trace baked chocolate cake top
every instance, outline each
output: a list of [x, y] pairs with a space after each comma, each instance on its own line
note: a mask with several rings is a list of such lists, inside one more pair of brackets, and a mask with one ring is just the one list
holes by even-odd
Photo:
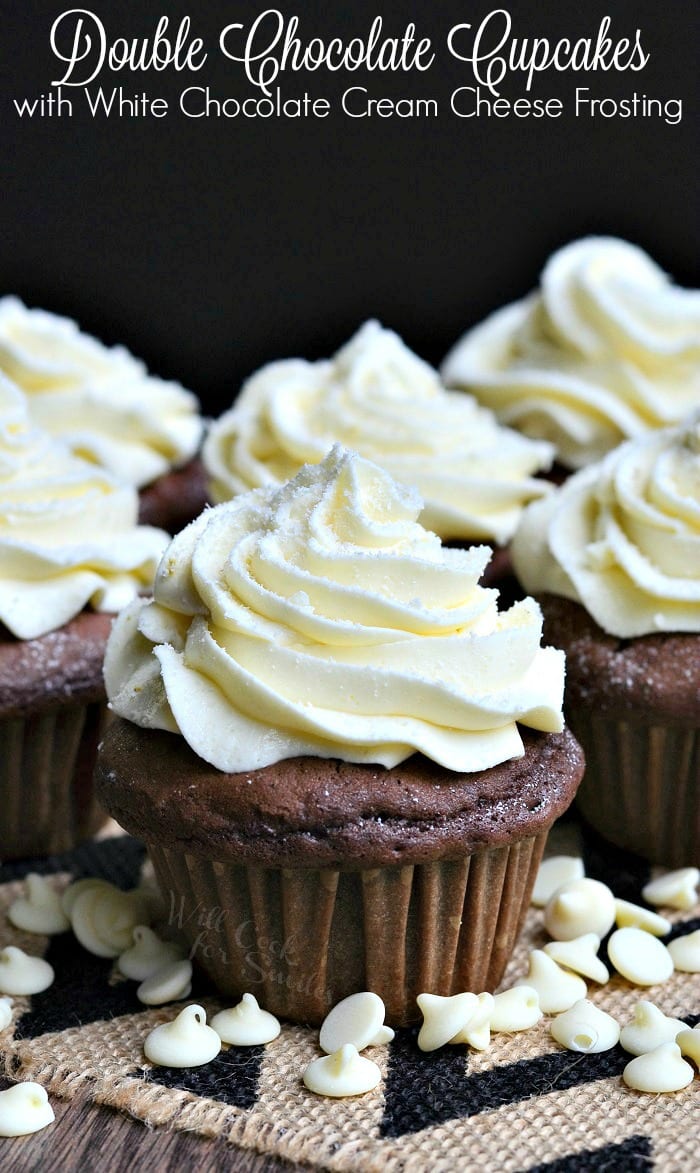
[[566, 704], [571, 712], [581, 707], [651, 723], [658, 720], [664, 724], [700, 724], [700, 636], [690, 633], [658, 633], [628, 640], [609, 635], [601, 629], [582, 606], [559, 596], [543, 595], [540, 600], [544, 616], [543, 638], [564, 649], [567, 655]]
[[206, 475], [200, 459], [194, 459], [181, 468], [165, 473], [139, 492], [139, 524], [157, 526], [175, 534], [201, 513], [207, 503]]
[[104, 652], [112, 621], [112, 615], [84, 611], [60, 628], [33, 639], [19, 641], [0, 624], [0, 718], [20, 717], [72, 703], [86, 703], [105, 698], [102, 670]]
[[523, 729], [524, 756], [476, 773], [458, 775], [417, 754], [391, 769], [306, 756], [287, 759], [269, 767], [240, 774], [224, 774], [203, 761], [176, 734], [144, 729], [118, 718], [108, 730], [101, 747], [96, 774], [98, 793], [105, 807], [127, 830], [148, 842], [221, 861], [260, 865], [376, 867], [463, 856], [477, 850], [501, 845], [544, 831], [571, 803], [585, 766], [580, 748], [570, 732], [546, 735]]

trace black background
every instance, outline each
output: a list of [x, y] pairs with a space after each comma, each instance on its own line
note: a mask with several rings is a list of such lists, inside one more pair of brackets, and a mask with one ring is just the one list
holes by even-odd
[[[449, 112], [449, 96], [456, 86], [473, 84], [470, 66], [450, 58], [445, 45], [447, 31], [458, 21], [477, 23], [498, 3], [278, 3], [284, 14], [298, 14], [304, 36], [366, 36], [373, 16], [383, 15], [386, 35], [400, 35], [409, 20], [434, 40], [439, 58], [426, 75], [296, 74], [279, 79], [284, 97], [308, 93], [329, 98], [335, 109], [327, 120], [187, 120], [176, 109], [165, 119], [92, 119], [80, 90], [63, 90], [74, 99], [73, 118], [19, 119], [11, 100], [47, 94], [63, 69], [51, 53], [48, 30], [68, 3], [1, 3], [2, 232], [0, 286], [37, 306], [68, 314], [108, 342], [124, 342], [159, 374], [179, 379], [198, 393], [210, 414], [229, 404], [245, 376], [267, 359], [296, 354], [311, 358], [329, 354], [369, 315], [398, 330], [415, 350], [436, 363], [462, 331], [492, 309], [530, 290], [548, 254], [563, 242], [589, 232], [617, 234], [641, 244], [683, 285], [697, 282], [698, 223], [696, 79], [697, 5], [683, 0], [622, 0], [571, 5], [552, 0], [511, 0], [514, 36], [595, 37], [603, 15], [612, 16], [612, 37], [632, 37], [639, 26], [650, 62], [641, 73], [547, 74], [537, 77], [530, 96], [563, 98], [566, 112], [559, 120], [459, 119]], [[197, 75], [103, 73], [93, 85], [168, 98], [174, 108], [185, 85], [207, 83], [218, 97], [249, 95], [242, 69], [218, 53], [218, 31], [231, 21], [250, 22], [267, 4], [153, 0], [125, 3], [81, 2], [104, 21], [110, 37], [152, 35], [159, 14], [169, 15], [172, 29], [188, 13], [210, 56]], [[657, 118], [576, 119], [572, 113], [575, 85], [588, 85], [595, 97], [638, 94], [684, 100], [683, 121], [674, 127]], [[436, 97], [441, 105], [438, 120], [348, 119], [339, 110], [339, 96], [349, 84], [366, 84], [372, 95]], [[511, 99], [525, 92], [522, 79], [502, 87]]]

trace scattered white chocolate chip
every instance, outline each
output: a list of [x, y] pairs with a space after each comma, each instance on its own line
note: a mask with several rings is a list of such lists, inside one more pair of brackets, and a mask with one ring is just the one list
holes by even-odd
[[615, 899], [615, 919], [618, 927], [636, 927], [659, 937], [665, 936], [672, 928], [671, 923], [665, 918], [645, 908], [623, 900]]
[[597, 955], [600, 944], [600, 938], [594, 933], [588, 933], [568, 941], [553, 941], [544, 946], [544, 952], [560, 965], [600, 984], [605, 984], [609, 979], [609, 972], [604, 964]]
[[45, 1088], [34, 1082], [28, 1081], [16, 1084], [0, 1092], [0, 1137], [17, 1137], [32, 1134], [51, 1124], [55, 1118]]
[[146, 1005], [161, 1005], [169, 1002], [183, 1000], [191, 993], [192, 962], [186, 959], [168, 965], [158, 970], [139, 985], [136, 992], [139, 1000]]
[[559, 1013], [568, 1009], [578, 1001], [586, 997], [587, 987], [584, 981], [576, 975], [561, 969], [554, 960], [541, 950], [532, 950], [529, 955], [529, 968], [526, 976], [514, 984], [533, 988], [537, 992], [541, 1011], [546, 1014]]
[[235, 1006], [217, 1013], [210, 1022], [212, 1029], [216, 1031], [223, 1043], [245, 1046], [261, 1045], [270, 1042], [279, 1035], [281, 1028], [280, 1023], [274, 1015], [260, 1008], [256, 998], [251, 993], [244, 993], [240, 1002]]
[[611, 936], [608, 945], [608, 954], [613, 967], [626, 979], [638, 986], [651, 986], [664, 982], [672, 975], [674, 966], [672, 957], [665, 945], [650, 934], [640, 929], [630, 927], [616, 930]]
[[200, 1066], [211, 1061], [219, 1054], [221, 1047], [221, 1038], [206, 1022], [206, 1013], [203, 1007], [193, 1004], [184, 1008], [174, 1020], [154, 1028], [148, 1035], [144, 1043], [144, 1053], [147, 1059], [156, 1065], [180, 1068]]
[[478, 1005], [477, 996], [472, 993], [467, 992], [449, 996], [444, 996], [422, 993], [416, 999], [424, 1019], [417, 1041], [419, 1047], [422, 1051], [429, 1052], [435, 1050], [448, 1043], [466, 1026]]
[[494, 1006], [494, 996], [487, 992], [477, 995], [477, 1005], [472, 1015], [464, 1028], [449, 1041], [456, 1044], [465, 1043], [477, 1050], [486, 1050], [490, 1043], [490, 1019]]
[[686, 1028], [686, 1024], [678, 1019], [668, 1017], [650, 1001], [642, 1000], [635, 1005], [633, 1021], [622, 1027], [620, 1034], [620, 1042], [623, 1048], [630, 1053], [637, 1056], [653, 1051], [664, 1043], [675, 1041], [677, 1034]]
[[673, 961], [674, 966], [677, 971], [688, 973], [700, 973], [700, 929], [676, 938], [670, 942], [667, 947]]
[[115, 887], [107, 881], [103, 879], [95, 877], [88, 877], [71, 883], [65, 890], [62, 895], [61, 900], [63, 911], [70, 921], [74, 904], [78, 896], [85, 891], [96, 888], [111, 889]]
[[4, 996], [0, 998], [0, 1031], [5, 1030], [12, 1020], [12, 999]]
[[133, 945], [118, 957], [117, 965], [121, 973], [132, 980], [143, 981], [167, 965], [185, 959], [185, 951], [179, 944], [162, 940], [149, 926], [139, 925], [133, 929]]
[[538, 1023], [542, 1017], [539, 1001], [539, 997], [535, 989], [528, 986], [522, 985], [502, 992], [494, 996], [494, 1004], [490, 1019], [490, 1029], [494, 1032], [515, 1032], [529, 1029]]
[[43, 959], [26, 953], [18, 947], [8, 946], [0, 952], [0, 993], [12, 995], [31, 995], [42, 992], [52, 985], [55, 975], [52, 966]]
[[694, 1075], [693, 1067], [682, 1058], [680, 1047], [674, 1041], [660, 1045], [655, 1050], [643, 1054], [632, 1060], [624, 1068], [623, 1079], [626, 1084], [635, 1090], [654, 1094], [680, 1091], [692, 1082]]
[[536, 878], [531, 899], [532, 904], [538, 907], [543, 907], [547, 904], [558, 888], [567, 883], [584, 877], [584, 866], [582, 858], [570, 856], [553, 856], [541, 862]]
[[675, 1040], [683, 1055], [692, 1059], [695, 1064], [700, 1068], [700, 1023], [692, 1029], [687, 1027], [678, 1033]]
[[697, 887], [700, 882], [700, 870], [696, 867], [689, 867], [667, 873], [653, 880], [644, 887], [642, 895], [647, 902], [656, 906], [668, 907], [683, 910], [688, 910], [694, 906], [698, 899]]
[[545, 908], [544, 921], [548, 933], [556, 940], [570, 940], [593, 932], [600, 938], [604, 937], [615, 922], [615, 899], [610, 889], [604, 883], [584, 877], [561, 886], [553, 895]]
[[83, 947], [95, 955], [107, 958], [116, 958], [132, 945], [134, 928], [147, 922], [150, 917], [150, 907], [144, 894], [138, 890], [125, 892], [111, 885], [103, 884], [86, 888], [73, 899], [70, 918], [73, 931]]
[[365, 991], [348, 996], [337, 1004], [326, 1017], [320, 1029], [319, 1044], [327, 1054], [335, 1053], [347, 1043], [352, 1043], [359, 1053], [367, 1046], [384, 1045], [394, 1039], [394, 1030], [384, 1025], [385, 1007], [381, 998], [373, 992]]
[[70, 929], [70, 923], [63, 910], [60, 896], [44, 877], [30, 872], [26, 878], [27, 895], [17, 899], [10, 907], [7, 914], [9, 919], [14, 926], [24, 931], [46, 935], [58, 934]]
[[381, 1075], [380, 1068], [372, 1061], [360, 1056], [356, 1048], [351, 1044], [345, 1044], [337, 1051], [311, 1062], [304, 1071], [303, 1082], [308, 1089], [320, 1095], [337, 1098], [364, 1094], [374, 1089], [380, 1081]]
[[566, 1049], [588, 1054], [602, 1052], [610, 1049], [616, 1045], [620, 1036], [620, 1028], [618, 1022], [610, 1015], [602, 1011], [586, 998], [574, 1004], [568, 1011], [559, 1015], [552, 1021], [550, 1029], [553, 1038]]

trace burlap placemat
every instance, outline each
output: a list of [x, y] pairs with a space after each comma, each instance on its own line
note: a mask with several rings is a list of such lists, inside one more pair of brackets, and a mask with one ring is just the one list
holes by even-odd
[[[22, 877], [29, 869], [51, 874], [58, 889], [72, 878], [97, 874], [128, 888], [141, 879], [145, 852], [135, 840], [120, 836], [38, 864], [0, 867], [0, 940], [44, 955], [56, 969], [56, 983], [42, 995], [15, 999], [13, 1024], [0, 1037], [3, 1071], [13, 1079], [38, 1079], [52, 1094], [69, 1099], [78, 1093], [155, 1125], [188, 1130], [328, 1170], [452, 1173], [479, 1169], [541, 1173], [647, 1170], [679, 1173], [698, 1168], [699, 1080], [677, 1095], [652, 1097], [633, 1092], [622, 1083], [621, 1072], [629, 1057], [620, 1048], [587, 1057], [560, 1049], [549, 1036], [547, 1019], [533, 1030], [516, 1035], [495, 1035], [489, 1050], [480, 1054], [458, 1045], [426, 1055], [417, 1050], [414, 1030], [400, 1031], [391, 1045], [371, 1052], [384, 1077], [374, 1093], [348, 1100], [322, 1099], [305, 1090], [300, 1078], [306, 1063], [319, 1055], [316, 1031], [285, 1025], [279, 1038], [265, 1047], [227, 1049], [207, 1066], [187, 1071], [151, 1067], [143, 1058], [142, 1041], [153, 1026], [174, 1016], [174, 1008], [144, 1009], [135, 997], [136, 983], [119, 978], [110, 962], [89, 955], [69, 932], [49, 940], [14, 930], [3, 913], [23, 888]], [[640, 996], [652, 999], [667, 1013], [694, 1024], [700, 1021], [700, 976], [676, 974], [667, 984], [640, 992], [617, 977], [603, 988], [590, 985], [596, 1004], [626, 1022]], [[650, 873], [646, 865], [581, 836], [574, 823], [565, 823], [551, 837], [549, 851], [583, 852], [587, 873], [609, 883], [620, 897], [637, 901]], [[527, 951], [545, 942], [540, 913], [532, 909], [503, 985], [525, 972]], [[700, 908], [671, 915], [674, 936], [700, 927]], [[190, 995], [213, 1014], [222, 1005], [199, 979]]]

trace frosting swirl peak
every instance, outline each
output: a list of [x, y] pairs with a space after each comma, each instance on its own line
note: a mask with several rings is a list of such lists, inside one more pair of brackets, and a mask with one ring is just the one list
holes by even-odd
[[236, 773], [302, 754], [393, 766], [418, 750], [451, 769], [473, 772], [523, 754], [516, 721], [551, 732], [562, 728], [563, 653], [540, 647], [541, 617], [537, 605], [529, 599], [500, 614], [495, 592], [476, 585], [489, 555], [488, 548], [443, 549], [437, 536], [419, 525], [420, 498], [373, 464], [336, 446], [319, 465], [304, 466], [289, 484], [258, 489], [206, 512], [173, 540], [156, 575], [153, 603], [136, 602], [116, 621], [104, 664], [108, 694], [116, 712], [140, 725], [180, 731], [198, 755], [220, 769]]
[[248, 380], [233, 407], [213, 424], [202, 452], [210, 476], [212, 498], [219, 503], [249, 489], [285, 481], [306, 462], [318, 463], [337, 441], [384, 467], [396, 479], [416, 486], [425, 502], [421, 522], [444, 538], [487, 538], [504, 544], [514, 532], [524, 503], [544, 495], [550, 487], [533, 474], [551, 464], [552, 450], [548, 444], [534, 442], [500, 426], [492, 415], [469, 397], [445, 390], [435, 370], [411, 352], [396, 334], [370, 321], [329, 361], [286, 360], [269, 364]]

